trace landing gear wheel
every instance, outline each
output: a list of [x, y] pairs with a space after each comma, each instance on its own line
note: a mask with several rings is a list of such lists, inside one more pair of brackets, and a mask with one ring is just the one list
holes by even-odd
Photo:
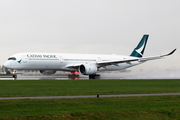
[[89, 75], [89, 79], [100, 79], [100, 75], [98, 74], [94, 74], [96, 75]]
[[70, 79], [78, 79], [79, 77], [79, 75], [77, 74], [69, 74], [68, 77]]
[[16, 79], [17, 77], [17, 75], [15, 74], [13, 74], [13, 78]]

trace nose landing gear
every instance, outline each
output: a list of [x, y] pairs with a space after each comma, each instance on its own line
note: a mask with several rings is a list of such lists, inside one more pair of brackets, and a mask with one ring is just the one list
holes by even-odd
[[16, 74], [13, 74], [13, 78], [14, 80], [18, 77], [17, 76]]
[[16, 72], [13, 72], [12, 75], [14, 76], [12, 76], [14, 80], [17, 79], [17, 75]]

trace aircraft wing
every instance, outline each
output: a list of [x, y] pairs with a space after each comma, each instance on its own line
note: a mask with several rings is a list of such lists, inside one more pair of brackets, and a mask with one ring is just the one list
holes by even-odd
[[[177, 50], [175, 48], [173, 51], [167, 54], [158, 56], [144, 57], [140, 58], [136, 58], [136, 57], [133, 59], [118, 60], [105, 61], [101, 61], [96, 63], [97, 65], [97, 67], [104, 67], [109, 65], [113, 65], [118, 66], [119, 63], [124, 63], [131, 64], [131, 62], [136, 61], [141, 62], [145, 62], [150, 60], [161, 59], [172, 54]], [[84, 63], [76, 63], [74, 64], [69, 64], [64, 67], [67, 68], [76, 68], [76, 69], [81, 65]]]
[[69, 64], [64, 67], [66, 68], [77, 68], [83, 63], [77, 63], [73, 64]]
[[141, 62], [145, 62], [150, 60], [161, 59], [172, 54], [177, 50], [175, 48], [173, 51], [167, 54], [158, 56], [145, 57], [139, 58], [130, 59], [122, 60], [107, 61], [103, 61], [97, 62], [98, 67], [104, 67], [108, 65], [114, 65], [118, 66], [119, 63], [126, 63], [131, 64], [131, 62], [136, 61]]
[[167, 54], [158, 56], [144, 57], [139, 60], [142, 61], [146, 61], [150, 60], [161, 59], [165, 57], [173, 54], [176, 50], [175, 48], [173, 51]]

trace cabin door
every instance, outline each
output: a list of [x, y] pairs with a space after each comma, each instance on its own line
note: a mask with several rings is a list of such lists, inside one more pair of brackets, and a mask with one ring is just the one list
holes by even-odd
[[59, 59], [60, 63], [63, 63], [64, 60], [62, 56], [59, 56]]
[[24, 57], [22, 59], [23, 63], [27, 63], [27, 60], [26, 56], [22, 56]]

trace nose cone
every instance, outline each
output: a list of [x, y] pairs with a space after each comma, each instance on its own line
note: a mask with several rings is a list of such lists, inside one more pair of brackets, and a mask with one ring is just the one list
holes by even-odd
[[10, 64], [7, 60], [4, 64], [5, 69], [6, 68], [10, 68]]

